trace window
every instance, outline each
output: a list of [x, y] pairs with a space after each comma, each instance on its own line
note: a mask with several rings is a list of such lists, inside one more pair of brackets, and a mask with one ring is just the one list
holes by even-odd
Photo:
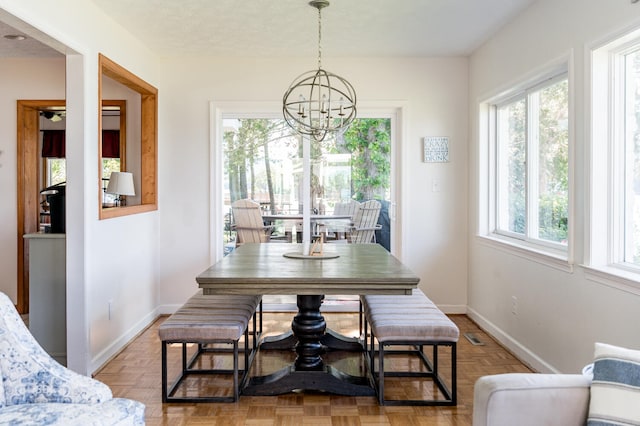
[[607, 284], [618, 286], [640, 294], [640, 52], [640, 30], [635, 30], [592, 50], [591, 61], [592, 80], [591, 97], [591, 174], [590, 236], [589, 257], [586, 263], [591, 268], [588, 277]]
[[491, 153], [485, 171], [489, 174], [487, 194], [491, 194], [487, 205], [489, 224], [486, 229], [487, 235], [515, 244], [554, 254], [563, 253], [566, 258], [568, 241], [569, 219], [569, 89], [567, 72], [563, 71], [535, 81], [504, 96], [486, 103], [487, 134], [483, 136]]
[[66, 181], [66, 160], [63, 158], [45, 158], [46, 168], [46, 181], [44, 186], [47, 187], [61, 183]]
[[630, 263], [636, 266], [640, 266], [640, 128], [640, 42], [632, 51], [623, 55], [621, 64], [624, 68], [624, 85], [619, 102], [623, 103], [624, 118], [621, 144], [624, 144], [624, 149], [619, 151], [624, 153], [624, 231], [621, 236], [624, 241], [624, 262]]
[[[98, 166], [99, 219], [105, 219], [157, 210], [157, 142], [158, 90], [146, 82], [114, 62], [100, 54], [98, 59], [99, 65], [98, 86], [100, 110], [99, 115], [99, 159]], [[103, 142], [103, 130], [108, 130], [103, 105], [113, 105], [114, 101], [107, 98], [113, 95], [119, 98], [124, 93], [123, 97], [131, 107], [127, 108], [126, 116], [124, 110], [120, 108], [120, 171], [133, 172], [136, 195], [127, 199], [127, 205], [114, 208], [104, 204], [103, 160], [105, 156]], [[131, 134], [137, 136], [124, 139], [125, 128], [137, 127]], [[132, 125], [127, 125], [124, 117], [132, 121]], [[126, 156], [131, 156], [124, 168]], [[116, 104], [124, 108], [125, 104]]]

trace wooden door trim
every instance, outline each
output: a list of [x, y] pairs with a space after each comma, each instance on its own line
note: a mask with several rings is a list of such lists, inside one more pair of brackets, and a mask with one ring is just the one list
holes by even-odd
[[66, 106], [65, 100], [17, 100], [17, 308], [20, 313], [27, 313], [29, 305], [28, 247], [25, 247], [24, 235], [29, 233], [38, 232], [39, 228], [39, 182], [38, 178], [39, 162], [38, 148], [39, 134], [39, 111], [48, 108]]

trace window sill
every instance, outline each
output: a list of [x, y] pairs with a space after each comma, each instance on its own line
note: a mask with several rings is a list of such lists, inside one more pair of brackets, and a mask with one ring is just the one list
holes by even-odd
[[539, 247], [524, 243], [519, 244], [510, 239], [493, 235], [478, 235], [477, 238], [481, 244], [528, 260], [566, 272], [573, 273], [573, 264], [569, 262], [566, 253], [557, 252], [549, 250], [545, 250]]
[[589, 280], [636, 295], [640, 295], [640, 273], [611, 266], [592, 266], [582, 265], [585, 270], [585, 278]]
[[126, 206], [116, 207], [102, 207], [99, 212], [99, 220], [107, 219], [141, 213], [157, 210], [157, 204], [143, 204], [141, 205]]

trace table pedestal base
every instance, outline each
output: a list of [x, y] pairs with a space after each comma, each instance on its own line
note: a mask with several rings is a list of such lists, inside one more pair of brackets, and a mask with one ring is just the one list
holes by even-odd
[[333, 332], [326, 333], [326, 324], [319, 310], [325, 296], [319, 295], [298, 295], [297, 300], [298, 311], [292, 322], [292, 333], [263, 343], [260, 350], [267, 349], [276, 349], [289, 350], [295, 346], [297, 357], [294, 364], [267, 376], [252, 377], [242, 391], [243, 395], [277, 395], [297, 390], [325, 392], [353, 396], [370, 396], [376, 394], [367, 377], [353, 376], [340, 371], [333, 367], [325, 364], [321, 356], [329, 348], [333, 349], [362, 351], [363, 347], [357, 339], [350, 339]]
[[[327, 329], [325, 333], [320, 340], [324, 351], [333, 350], [360, 352], [364, 349], [362, 344], [358, 338], [345, 336], [331, 329]], [[274, 336], [269, 336], [265, 337], [260, 345], [260, 350], [293, 350], [299, 340], [293, 334], [290, 330], [289, 332]]]
[[340, 371], [331, 366], [324, 366], [323, 370], [313, 371], [297, 371], [293, 365], [267, 376], [253, 377], [242, 391], [242, 395], [263, 396], [270, 396], [283, 394], [298, 390], [325, 392], [341, 395], [354, 396], [374, 396], [375, 392], [366, 377], [351, 376]]

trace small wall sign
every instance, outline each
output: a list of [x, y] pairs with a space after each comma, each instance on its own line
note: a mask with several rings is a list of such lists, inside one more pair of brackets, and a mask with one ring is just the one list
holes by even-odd
[[449, 141], [448, 137], [424, 137], [424, 153], [423, 162], [449, 162]]

